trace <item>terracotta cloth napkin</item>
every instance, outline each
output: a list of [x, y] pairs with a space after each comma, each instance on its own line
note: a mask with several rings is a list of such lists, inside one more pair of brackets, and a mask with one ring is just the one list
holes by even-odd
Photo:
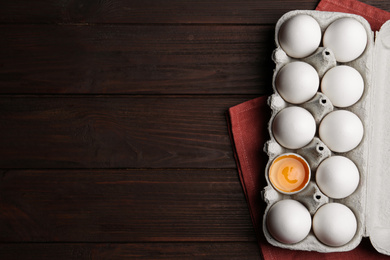
[[[267, 127], [270, 116], [270, 109], [267, 104], [267, 96], [262, 96], [235, 106], [228, 110], [228, 120], [229, 131], [233, 146], [234, 153], [241, 183], [245, 194], [253, 224], [264, 259], [281, 259], [285, 260], [292, 259], [356, 259], [390, 259], [390, 258], [379, 253], [371, 246], [370, 241], [364, 237], [361, 243], [356, 249], [348, 252], [334, 253], [324, 253], [290, 250], [283, 249], [271, 246], [266, 240], [263, 235], [262, 228], [262, 222], [265, 205], [261, 198], [260, 192], [266, 185], [264, 169], [268, 159], [263, 150], [264, 143], [269, 139]], [[373, 30], [379, 30], [380, 26], [390, 18], [390, 13], [366, 4], [353, 0], [322, 0], [315, 10], [344, 12], [357, 14], [362, 16], [369, 21]]]

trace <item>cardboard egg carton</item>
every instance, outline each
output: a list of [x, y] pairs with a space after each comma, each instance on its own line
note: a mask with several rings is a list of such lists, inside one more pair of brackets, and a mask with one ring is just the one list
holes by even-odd
[[[390, 115], [387, 99], [390, 95], [390, 21], [384, 24], [379, 32], [372, 32], [368, 22], [360, 16], [342, 13], [302, 10], [287, 12], [276, 24], [275, 35], [276, 48], [273, 54], [273, 59], [276, 64], [273, 77], [273, 87], [274, 93], [268, 100], [272, 113], [268, 128], [270, 137], [264, 148], [269, 157], [265, 173], [268, 185], [263, 190], [263, 198], [267, 204], [263, 220], [263, 229], [266, 239], [274, 246], [296, 250], [303, 250], [323, 252], [333, 252], [348, 251], [358, 246], [361, 241], [362, 237], [369, 237], [371, 242], [378, 252], [390, 255]], [[365, 82], [363, 95], [357, 103], [344, 109], [355, 113], [362, 121], [364, 128], [364, 135], [360, 144], [354, 149], [345, 153], [334, 153], [318, 138], [318, 126], [324, 116], [332, 111], [338, 110], [324, 94], [318, 92], [314, 98], [303, 104], [295, 105], [285, 102], [278, 93], [275, 86], [275, 78], [279, 70], [286, 64], [296, 60], [304, 61], [312, 65], [317, 71], [321, 79], [325, 72], [334, 66], [344, 64], [352, 67], [359, 71]], [[266, 219], [267, 213], [272, 205], [283, 199], [294, 199], [305, 205], [312, 216], [323, 205], [330, 202], [337, 202], [345, 205], [351, 209], [357, 218], [357, 230], [355, 235], [349, 243], [339, 247], [331, 247], [320, 242], [315, 236], [312, 230], [304, 240], [295, 244], [284, 244], [273, 238], [267, 230]], [[355, 60], [345, 63], [337, 63], [331, 50], [320, 46], [315, 53], [308, 57], [301, 59], [295, 59], [288, 56], [281, 48], [278, 42], [278, 33], [283, 22], [298, 14], [306, 14], [312, 16], [319, 24], [323, 35], [325, 30], [333, 21], [345, 17], [352, 17], [361, 23], [367, 32], [368, 40], [366, 48], [362, 55]], [[314, 116], [317, 126], [317, 134], [309, 145], [297, 150], [286, 149], [277, 143], [272, 132], [272, 123], [278, 111], [290, 106], [300, 106], [308, 110]], [[360, 182], [355, 192], [351, 195], [343, 199], [332, 199], [322, 193], [315, 182], [315, 173], [319, 164], [331, 155], [342, 155], [352, 160], [358, 168], [360, 173]], [[268, 169], [274, 158], [278, 155], [289, 152], [294, 152], [303, 156], [310, 165], [312, 173], [310, 184], [302, 191], [292, 195], [285, 195], [275, 190], [268, 179]]]

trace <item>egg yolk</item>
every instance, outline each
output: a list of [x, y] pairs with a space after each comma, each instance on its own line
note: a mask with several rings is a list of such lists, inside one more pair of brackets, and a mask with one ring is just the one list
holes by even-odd
[[295, 192], [303, 189], [309, 180], [310, 176], [310, 171], [309, 167], [305, 161], [301, 158], [297, 156], [291, 154], [287, 155], [283, 155], [275, 159], [272, 164], [269, 171], [269, 178], [274, 187], [280, 191], [287, 193]]

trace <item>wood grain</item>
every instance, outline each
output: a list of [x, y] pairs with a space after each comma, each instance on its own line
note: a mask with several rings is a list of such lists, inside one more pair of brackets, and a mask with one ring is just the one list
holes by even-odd
[[0, 258], [10, 260], [18, 260], [22, 259], [27, 260], [31, 259], [50, 260], [54, 259], [61, 260], [77, 259], [81, 260], [86, 259], [109, 259], [113, 260], [134, 259], [154, 259], [158, 260], [169, 259], [213, 259], [217, 260], [224, 259], [228, 260], [257, 259], [261, 258], [258, 246], [256, 242], [228, 242], [220, 243], [216, 242], [198, 243], [194, 242], [192, 243], [92, 243], [85, 244], [81, 243], [70, 243], [64, 244], [54, 243], [14, 244], [0, 244]]
[[[32, 0], [0, 1], [0, 231], [0, 259], [260, 259], [261, 255], [236, 167], [224, 112], [230, 107], [270, 92], [274, 65], [271, 56], [274, 46], [274, 24], [285, 12], [297, 9], [314, 9], [319, 1], [305, 0], [227, 0], [223, 1], [139, 0]], [[364, 1], [385, 10], [390, 10], [390, 1]]]
[[[175, 0], [159, 1], [131, 0], [133, 1], [119, 0], [105, 0], [101, 1], [81, 0], [76, 1], [72, 0], [57, 1], [43, 0], [31, 1], [16, 0], [12, 1], [2, 1], [0, 4], [0, 23], [118, 23], [145, 23], [162, 24], [185, 23], [192, 24], [196, 23], [211, 24], [274, 24], [285, 13], [292, 10], [314, 10], [319, 1], [305, 0], [298, 1], [288, 0], [266, 0], [262, 1], [254, 0], [245, 0], [241, 1], [233, 0], [226, 0], [222, 2], [217, 0], [209, 1], [200, 1], [196, 0], [186, 1]], [[390, 10], [390, 3], [386, 0], [361, 0], [363, 2], [384, 10]]]
[[0, 168], [236, 168], [229, 138], [225, 114], [228, 108], [255, 97], [252, 96], [160, 96], [61, 96], [4, 96], [0, 98], [0, 122], [0, 148]]
[[255, 236], [245, 199], [236, 170], [156, 170], [118, 170], [109, 169], [105, 170], [14, 170], [1, 172], [0, 195], [0, 242], [45, 242], [49, 241], [66, 242], [132, 242], [217, 241], [255, 241]]
[[114, 25], [88, 26], [33, 25], [12, 26], [0, 26], [0, 93], [17, 94], [60, 94], [64, 93], [87, 94], [204, 94], [270, 94], [273, 65], [271, 58], [273, 47], [273, 28], [269, 26], [133, 26]]
[[[15, 1], [2, 1], [0, 7], [0, 22], [5, 23], [124, 23], [226, 23], [230, 24], [235, 23], [247, 23], [254, 24], [275, 23], [278, 18], [287, 11], [297, 9], [314, 9], [317, 3], [314, 1], [303, 1], [269, 0], [265, 1], [249, 0], [240, 1], [234, 0], [226, 0], [222, 2], [217, 0], [209, 1], [200, 1], [196, 0], [186, 1], [175, 0], [161, 1], [156, 1], [134, 0], [130, 1], [122, 0], [108, 0], [98, 1], [84, 0], [76, 1], [72, 0], [58, 1], [43, 0], [33, 1], [13, 0]], [[378, 4], [387, 4], [383, 0]]]

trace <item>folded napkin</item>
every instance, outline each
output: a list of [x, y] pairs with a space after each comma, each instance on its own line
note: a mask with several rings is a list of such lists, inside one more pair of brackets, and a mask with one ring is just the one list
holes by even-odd
[[[267, 104], [267, 97], [263, 96], [248, 101], [232, 107], [228, 111], [228, 126], [240, 179], [247, 202], [254, 227], [264, 259], [281, 259], [285, 260], [294, 259], [342, 259], [346, 260], [353, 259], [388, 259], [390, 258], [377, 252], [371, 245], [368, 239], [364, 238], [359, 246], [353, 250], [348, 252], [334, 253], [322, 253], [283, 249], [274, 247], [267, 242], [262, 231], [262, 221], [265, 205], [261, 198], [261, 190], [267, 185], [265, 179], [265, 167], [268, 160], [267, 156], [263, 151], [264, 143], [269, 139], [267, 127], [271, 111]], [[340, 12], [353, 13], [363, 16], [370, 24], [374, 31], [379, 29], [382, 24], [390, 18], [390, 13], [366, 4], [353, 0], [322, 0], [318, 5], [316, 10]]]
[[354, 0], [322, 0], [315, 9], [317, 10], [324, 11], [341, 12], [355, 14], [359, 15], [365, 18], [370, 24], [373, 31], [378, 31], [385, 22], [390, 19], [390, 13], [386, 11], [380, 9], [358, 1]]

